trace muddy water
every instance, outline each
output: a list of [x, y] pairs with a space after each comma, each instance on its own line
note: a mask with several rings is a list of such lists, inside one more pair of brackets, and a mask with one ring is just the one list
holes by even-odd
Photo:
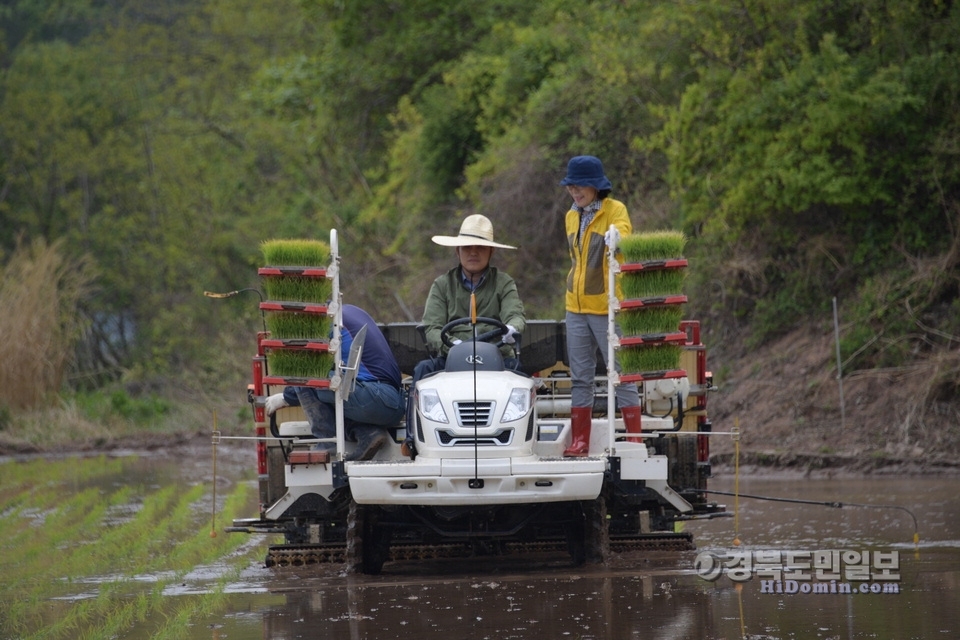
[[[822, 479], [744, 476], [738, 482], [726, 475], [713, 479], [710, 489], [760, 496], [844, 504], [842, 508], [717, 495], [715, 499], [737, 509], [737, 517], [687, 523], [698, 545], [698, 551], [621, 554], [605, 565], [573, 569], [565, 559], [534, 557], [469, 561], [386, 563], [382, 576], [346, 576], [337, 565], [266, 570], [255, 561], [226, 586], [226, 597], [214, 612], [198, 614], [189, 625], [189, 638], [412, 638], [423, 639], [594, 638], [598, 639], [751, 638], [960, 638], [960, 498], [957, 478], [906, 478], [884, 477]], [[833, 559], [833, 552], [848, 554], [824, 571], [839, 570], [839, 579], [810, 581], [837, 587], [837, 593], [802, 592], [804, 580], [765, 581], [759, 573], [739, 582], [726, 574], [712, 581], [698, 575], [698, 556], [707, 553], [719, 564], [739, 558], [757, 562], [774, 553], [789, 567], [803, 573], [802, 561]], [[217, 565], [197, 568], [164, 590], [172, 610], [209, 595], [219, 577]], [[897, 561], [890, 580], [845, 581], [843, 574], [863, 558], [870, 551], [867, 572], [881, 570], [872, 566], [877, 553]], [[176, 482], [178, 474], [203, 475], [204, 464], [172, 456], [161, 472], [152, 467], [151, 480]], [[221, 462], [222, 482], [252, 482], [244, 454]], [[121, 637], [147, 637], [149, 620]], [[898, 593], [873, 592], [895, 583]], [[915, 544], [914, 515], [920, 540]]]
[[[714, 497], [738, 512], [736, 517], [686, 524], [698, 543], [697, 552], [620, 554], [605, 565], [574, 569], [561, 557], [418, 563], [387, 563], [382, 576], [346, 576], [332, 566], [273, 570], [252, 567], [233, 588], [229, 610], [199, 624], [197, 637], [259, 638], [426, 638], [500, 639], [537, 637], [546, 638], [960, 638], [960, 503], [956, 478], [839, 478], [741, 477], [738, 483], [728, 475], [714, 479], [711, 489], [775, 498], [840, 503], [843, 507], [779, 502], [719, 495]], [[765, 589], [759, 575], [738, 582], [724, 576], [712, 582], [696, 575], [697, 554], [710, 551], [720, 559], [736, 553], [755, 559], [757, 552], [793, 552], [798, 559], [833, 550], [857, 553], [861, 562], [865, 551], [896, 555], [899, 567], [893, 572], [898, 593], [873, 593], [885, 583], [873, 581], [848, 582], [853, 593], [800, 593], [777, 593], [776, 583]]]

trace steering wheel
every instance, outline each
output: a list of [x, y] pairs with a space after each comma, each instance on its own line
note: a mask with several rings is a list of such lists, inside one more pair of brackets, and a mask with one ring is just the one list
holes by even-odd
[[[477, 342], [494, 342], [494, 338], [497, 338], [506, 335], [509, 331], [508, 327], [498, 319], [483, 317], [477, 317], [477, 323], [493, 325], [497, 328], [476, 336]], [[448, 348], [454, 346], [450, 333], [453, 328], [462, 325], [471, 323], [471, 318], [466, 317], [453, 320], [442, 327], [440, 335], [441, 340]]]

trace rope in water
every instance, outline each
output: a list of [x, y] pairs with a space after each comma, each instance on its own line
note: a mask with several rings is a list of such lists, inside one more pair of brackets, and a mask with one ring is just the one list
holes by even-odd
[[851, 507], [885, 509], [897, 509], [905, 512], [912, 518], [914, 527], [914, 541], [916, 544], [919, 540], [918, 523], [915, 515], [908, 508], [898, 505], [872, 504], [841, 502], [839, 501], [819, 501], [789, 498], [780, 498], [767, 496], [763, 496], [711, 490], [705, 490], [704, 493], [735, 496], [746, 498], [771, 501], [824, 506], [835, 508]]
[[740, 437], [739, 419], [735, 417], [732, 432], [735, 451], [734, 456], [734, 491], [730, 492], [711, 490], [703, 490], [702, 493], [721, 495], [734, 496], [734, 531], [735, 537], [733, 541], [734, 547], [741, 544], [739, 537], [739, 497], [745, 498], [790, 503], [815, 505], [836, 508], [850, 507], [882, 509], [897, 509], [905, 512], [912, 518], [914, 529], [913, 541], [915, 545], [919, 545], [919, 531], [917, 518], [914, 513], [905, 507], [897, 505], [853, 503], [836, 501], [819, 501], [791, 498], [782, 498], [745, 494], [739, 493], [739, 451]]

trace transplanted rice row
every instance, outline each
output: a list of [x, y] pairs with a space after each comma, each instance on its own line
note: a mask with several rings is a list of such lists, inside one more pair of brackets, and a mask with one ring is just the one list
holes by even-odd
[[[173, 565], [190, 567], [207, 562], [220, 557], [224, 554], [237, 547], [242, 540], [236, 540], [237, 536], [221, 536], [211, 539], [209, 535], [209, 527], [198, 527], [191, 538], [177, 544], [168, 557]], [[235, 491], [228, 496], [224, 503], [221, 515], [226, 522], [230, 514], [238, 514], [243, 512], [249, 497], [249, 489], [247, 485], [238, 485]]]
[[[2, 595], [10, 611], [10, 620], [28, 619], [37, 615], [36, 609], [43, 606], [43, 599], [62, 588], [64, 580], [69, 581], [100, 574], [105, 567], [122, 561], [123, 546], [110, 539], [112, 530], [105, 536], [100, 535], [104, 530], [103, 519], [109, 507], [129, 500], [132, 494], [130, 488], [123, 488], [101, 504], [90, 510], [87, 516], [76, 522], [75, 526], [58, 528], [49, 523], [32, 531], [33, 535], [28, 542], [21, 546], [20, 562], [13, 566], [11, 593]], [[68, 516], [76, 510], [77, 504], [73, 501], [61, 509], [57, 516]]]
[[[109, 506], [96, 489], [88, 489], [83, 492], [75, 495], [71, 502], [53, 513], [42, 512], [32, 517], [21, 517], [23, 529], [11, 538], [11, 543], [17, 550], [17, 560], [28, 564], [35, 562], [47, 566], [57, 557], [56, 569], [60, 569], [58, 554], [52, 554], [51, 550], [56, 549], [76, 538], [82, 532], [88, 530], [102, 520]], [[37, 575], [35, 569], [31, 575]]]
[[[43, 467], [44, 487], [30, 487], [41, 480], [40, 465], [4, 465], [5, 477], [13, 477], [23, 493], [7, 500], [2, 526], [4, 582], [0, 583], [0, 637], [37, 638], [117, 638], [138, 625], [161, 619], [158, 632], [165, 637], [182, 636], [192, 618], [221, 606], [223, 586], [246, 566], [249, 554], [228, 555], [244, 541], [238, 536], [211, 537], [205, 486], [170, 486], [146, 495], [129, 520], [111, 519], [110, 514], [134, 502], [144, 489], [126, 486], [106, 496], [101, 489], [87, 488], [74, 493], [78, 477], [82, 484], [100, 475], [123, 474], [123, 465], [104, 464], [97, 470], [96, 464], [44, 462]], [[170, 606], [181, 603], [164, 596], [164, 589], [198, 565], [219, 561], [226, 562], [224, 573], [210, 595], [191, 598], [171, 616]], [[225, 522], [249, 509], [250, 488], [240, 483], [224, 498], [220, 516]], [[87, 583], [93, 597], [70, 599], [50, 599], [55, 596], [81, 593]]]
[[185, 636], [195, 620], [199, 618], [207, 617], [226, 608], [228, 596], [225, 592], [225, 587], [228, 582], [239, 577], [242, 567], [236, 567], [226, 576], [222, 577], [215, 588], [206, 597], [188, 600], [181, 604], [173, 615], [166, 618], [162, 626], [151, 633], [152, 640], [159, 640], [181, 638]]
[[[0, 548], [11, 546], [13, 535], [29, 527], [32, 521], [33, 514], [46, 512], [52, 510], [63, 498], [62, 492], [53, 487], [45, 487], [41, 490], [33, 490], [12, 498], [5, 503], [0, 512], [3, 516], [0, 520]], [[0, 567], [10, 556], [3, 553], [0, 557]]]
[[194, 485], [188, 492], [178, 495], [177, 491], [182, 491], [182, 487], [170, 486], [163, 489], [144, 501], [143, 511], [129, 525], [118, 532], [120, 536], [117, 545], [129, 550], [124, 556], [130, 560], [123, 569], [135, 573], [153, 570], [165, 564], [171, 545], [176, 546], [178, 537], [195, 526], [195, 513], [191, 505], [202, 497], [205, 488], [200, 485]]

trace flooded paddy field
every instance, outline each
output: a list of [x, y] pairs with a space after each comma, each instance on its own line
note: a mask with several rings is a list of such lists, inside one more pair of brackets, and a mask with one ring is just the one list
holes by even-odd
[[222, 532], [232, 519], [256, 514], [256, 491], [252, 450], [220, 445], [215, 486], [210, 451], [118, 452], [109, 456], [5, 459], [0, 462], [0, 635], [4, 638], [383, 638], [503, 639], [508, 638], [759, 638], [960, 638], [960, 498], [955, 477], [901, 477], [877, 476], [814, 478], [791, 475], [720, 475], [711, 482], [712, 491], [829, 503], [835, 506], [716, 495], [737, 517], [685, 523], [698, 546], [696, 551], [615, 554], [606, 564], [574, 567], [562, 556], [493, 557], [451, 560], [388, 562], [379, 576], [347, 575], [339, 564], [265, 569], [266, 539]]

